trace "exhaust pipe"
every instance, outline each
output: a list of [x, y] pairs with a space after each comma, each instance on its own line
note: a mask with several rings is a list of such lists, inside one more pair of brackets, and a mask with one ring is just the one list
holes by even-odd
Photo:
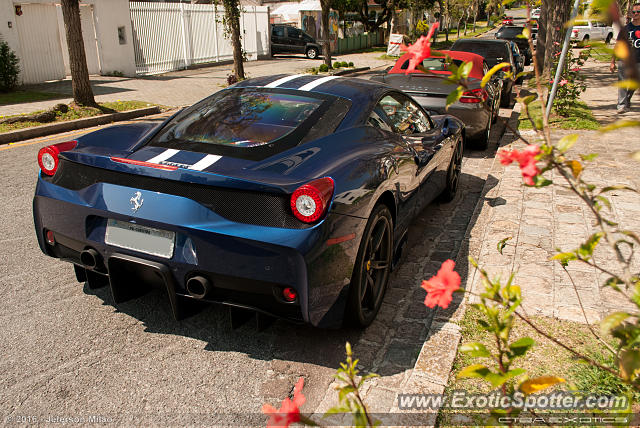
[[86, 267], [90, 269], [95, 269], [98, 264], [100, 257], [99, 253], [95, 249], [89, 248], [89, 249], [82, 251], [80, 255], [80, 259], [82, 263]]
[[211, 286], [209, 280], [201, 276], [195, 276], [186, 281], [186, 290], [190, 296], [196, 299], [202, 299], [210, 292]]

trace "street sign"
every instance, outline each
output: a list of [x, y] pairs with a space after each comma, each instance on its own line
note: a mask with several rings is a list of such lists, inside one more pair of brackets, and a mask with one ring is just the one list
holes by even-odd
[[389, 41], [387, 51], [387, 55], [392, 56], [400, 56], [400, 45], [402, 44], [403, 40], [403, 35], [401, 34], [390, 34], [389, 39]]

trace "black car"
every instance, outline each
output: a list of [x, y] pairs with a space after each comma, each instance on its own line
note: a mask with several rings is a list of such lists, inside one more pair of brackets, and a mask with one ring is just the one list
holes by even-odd
[[[518, 45], [514, 42], [509, 42], [512, 49], [512, 52], [516, 66], [516, 74], [520, 73], [524, 71], [524, 66], [525, 60], [524, 56], [520, 51]], [[522, 76], [516, 79], [516, 83], [520, 83], [522, 80]]]
[[271, 28], [271, 54], [288, 53], [298, 53], [305, 54], [308, 58], [313, 59], [317, 58], [321, 51], [321, 47], [312, 36], [293, 26], [281, 24], [273, 24]]
[[[484, 39], [459, 39], [452, 45], [451, 50], [456, 51], [460, 51], [474, 53], [482, 56], [490, 68], [500, 63], [505, 62], [509, 63], [512, 71], [517, 72], [517, 65], [513, 55], [510, 43], [508, 41]], [[511, 102], [511, 97], [513, 86], [513, 79], [502, 79], [503, 81], [500, 107], [508, 107]]]
[[513, 26], [503, 26], [499, 29], [495, 35], [495, 39], [499, 39], [513, 41], [517, 44], [521, 52], [525, 57], [525, 65], [529, 65], [531, 61], [532, 57], [532, 53], [526, 38], [517, 37], [523, 33], [524, 26]]

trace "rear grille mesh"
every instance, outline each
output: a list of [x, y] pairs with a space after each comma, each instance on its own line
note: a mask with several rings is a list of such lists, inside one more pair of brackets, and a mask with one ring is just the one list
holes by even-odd
[[208, 208], [217, 214], [229, 220], [241, 223], [293, 229], [303, 229], [313, 226], [302, 222], [292, 215], [289, 200], [289, 196], [208, 186], [199, 184], [181, 182], [115, 171], [93, 167], [66, 160], [61, 158], [58, 170], [54, 177], [46, 179], [56, 185], [72, 190], [80, 190], [97, 183], [107, 183], [184, 197], [195, 201]]

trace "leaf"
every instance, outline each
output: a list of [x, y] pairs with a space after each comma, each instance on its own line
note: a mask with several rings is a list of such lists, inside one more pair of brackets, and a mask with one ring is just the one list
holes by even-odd
[[528, 337], [523, 337], [510, 345], [509, 347], [514, 355], [515, 356], [521, 356], [525, 355], [528, 350], [535, 344], [534, 340]]
[[617, 86], [616, 87], [634, 91], [640, 88], [640, 84], [636, 81], [631, 79], [627, 79], [625, 80], [619, 81], [614, 83], [613, 86]]
[[525, 26], [522, 32], [522, 35], [527, 39], [529, 39], [531, 35], [531, 33], [530, 29], [526, 26]]
[[555, 255], [551, 257], [551, 260], [558, 260], [563, 266], [567, 266], [569, 261], [577, 260], [577, 257], [575, 253], [571, 252], [564, 252]]
[[591, 161], [598, 157], [599, 154], [595, 153], [591, 153], [593, 154], [584, 155], [580, 155], [580, 158], [584, 161]]
[[571, 169], [572, 173], [575, 178], [578, 178], [582, 171], [583, 171], [583, 167], [581, 163], [579, 161], [575, 160], [571, 160], [569, 161], [565, 161], [565, 165]]
[[615, 45], [614, 48], [614, 54], [619, 58], [623, 60], [629, 57], [630, 52], [627, 43], [623, 40], [618, 40]]
[[470, 61], [465, 61], [461, 67], [460, 68], [460, 74], [462, 78], [467, 79], [472, 69], [473, 65], [474, 64]]
[[565, 153], [568, 150], [577, 142], [578, 138], [578, 134], [571, 134], [565, 136], [559, 140], [559, 141], [556, 145], [556, 149], [560, 151], [561, 153]]
[[528, 395], [547, 388], [556, 384], [565, 382], [565, 379], [559, 377], [553, 376], [543, 376], [532, 379], [527, 380], [520, 385], [520, 390]]
[[615, 130], [622, 128], [631, 127], [636, 127], [640, 126], [640, 121], [628, 120], [619, 120], [607, 126], [600, 128], [599, 131], [603, 133]]
[[491, 357], [491, 354], [483, 344], [478, 342], [474, 342], [472, 343], [468, 343], [460, 346], [459, 351], [467, 354], [472, 357]]
[[631, 187], [624, 185], [615, 185], [611, 186], [608, 186], [603, 188], [599, 193], [600, 194], [611, 191], [618, 190], [628, 190], [637, 193], [637, 190]]
[[628, 349], [624, 349], [619, 352], [619, 357], [618, 361], [620, 373], [621, 377], [625, 380], [631, 380], [636, 377], [637, 373], [640, 369], [640, 351]]
[[502, 255], [503, 253], [503, 249], [506, 245], [506, 242], [511, 239], [513, 238], [511, 237], [506, 237], [497, 243], [497, 248], [498, 252]]
[[606, 198], [602, 196], [596, 196], [596, 200], [597, 199], [603, 204], [610, 210], [611, 210], [611, 206], [610, 201]]
[[510, 67], [510, 64], [506, 62], [502, 62], [492, 67], [484, 76], [481, 81], [481, 87], [485, 87], [495, 73], [501, 70], [506, 67]]
[[516, 101], [525, 105], [527, 105], [534, 101], [537, 97], [537, 94], [532, 94], [525, 97], [518, 97], [517, 96]]
[[613, 329], [622, 323], [626, 319], [632, 315], [625, 312], [614, 312], [601, 321], [600, 325], [601, 331], [606, 335]]
[[344, 400], [345, 396], [353, 392], [357, 389], [350, 385], [344, 387], [339, 390], [338, 395], [339, 402], [341, 402]]
[[537, 175], [533, 177], [534, 185], [534, 187], [538, 188], [547, 186], [553, 183], [552, 181], [545, 178], [539, 175]]
[[601, 231], [596, 233], [592, 234], [586, 242], [579, 247], [578, 251], [579, 255], [584, 256], [582, 257], [588, 258], [592, 255], [595, 248], [604, 234]]
[[446, 103], [447, 110], [449, 106], [454, 103], [458, 101], [461, 97], [463, 92], [463, 86], [459, 86], [447, 96]]
[[474, 364], [464, 368], [458, 373], [457, 378], [486, 378], [487, 375], [491, 373], [489, 369], [485, 366], [481, 364]]

